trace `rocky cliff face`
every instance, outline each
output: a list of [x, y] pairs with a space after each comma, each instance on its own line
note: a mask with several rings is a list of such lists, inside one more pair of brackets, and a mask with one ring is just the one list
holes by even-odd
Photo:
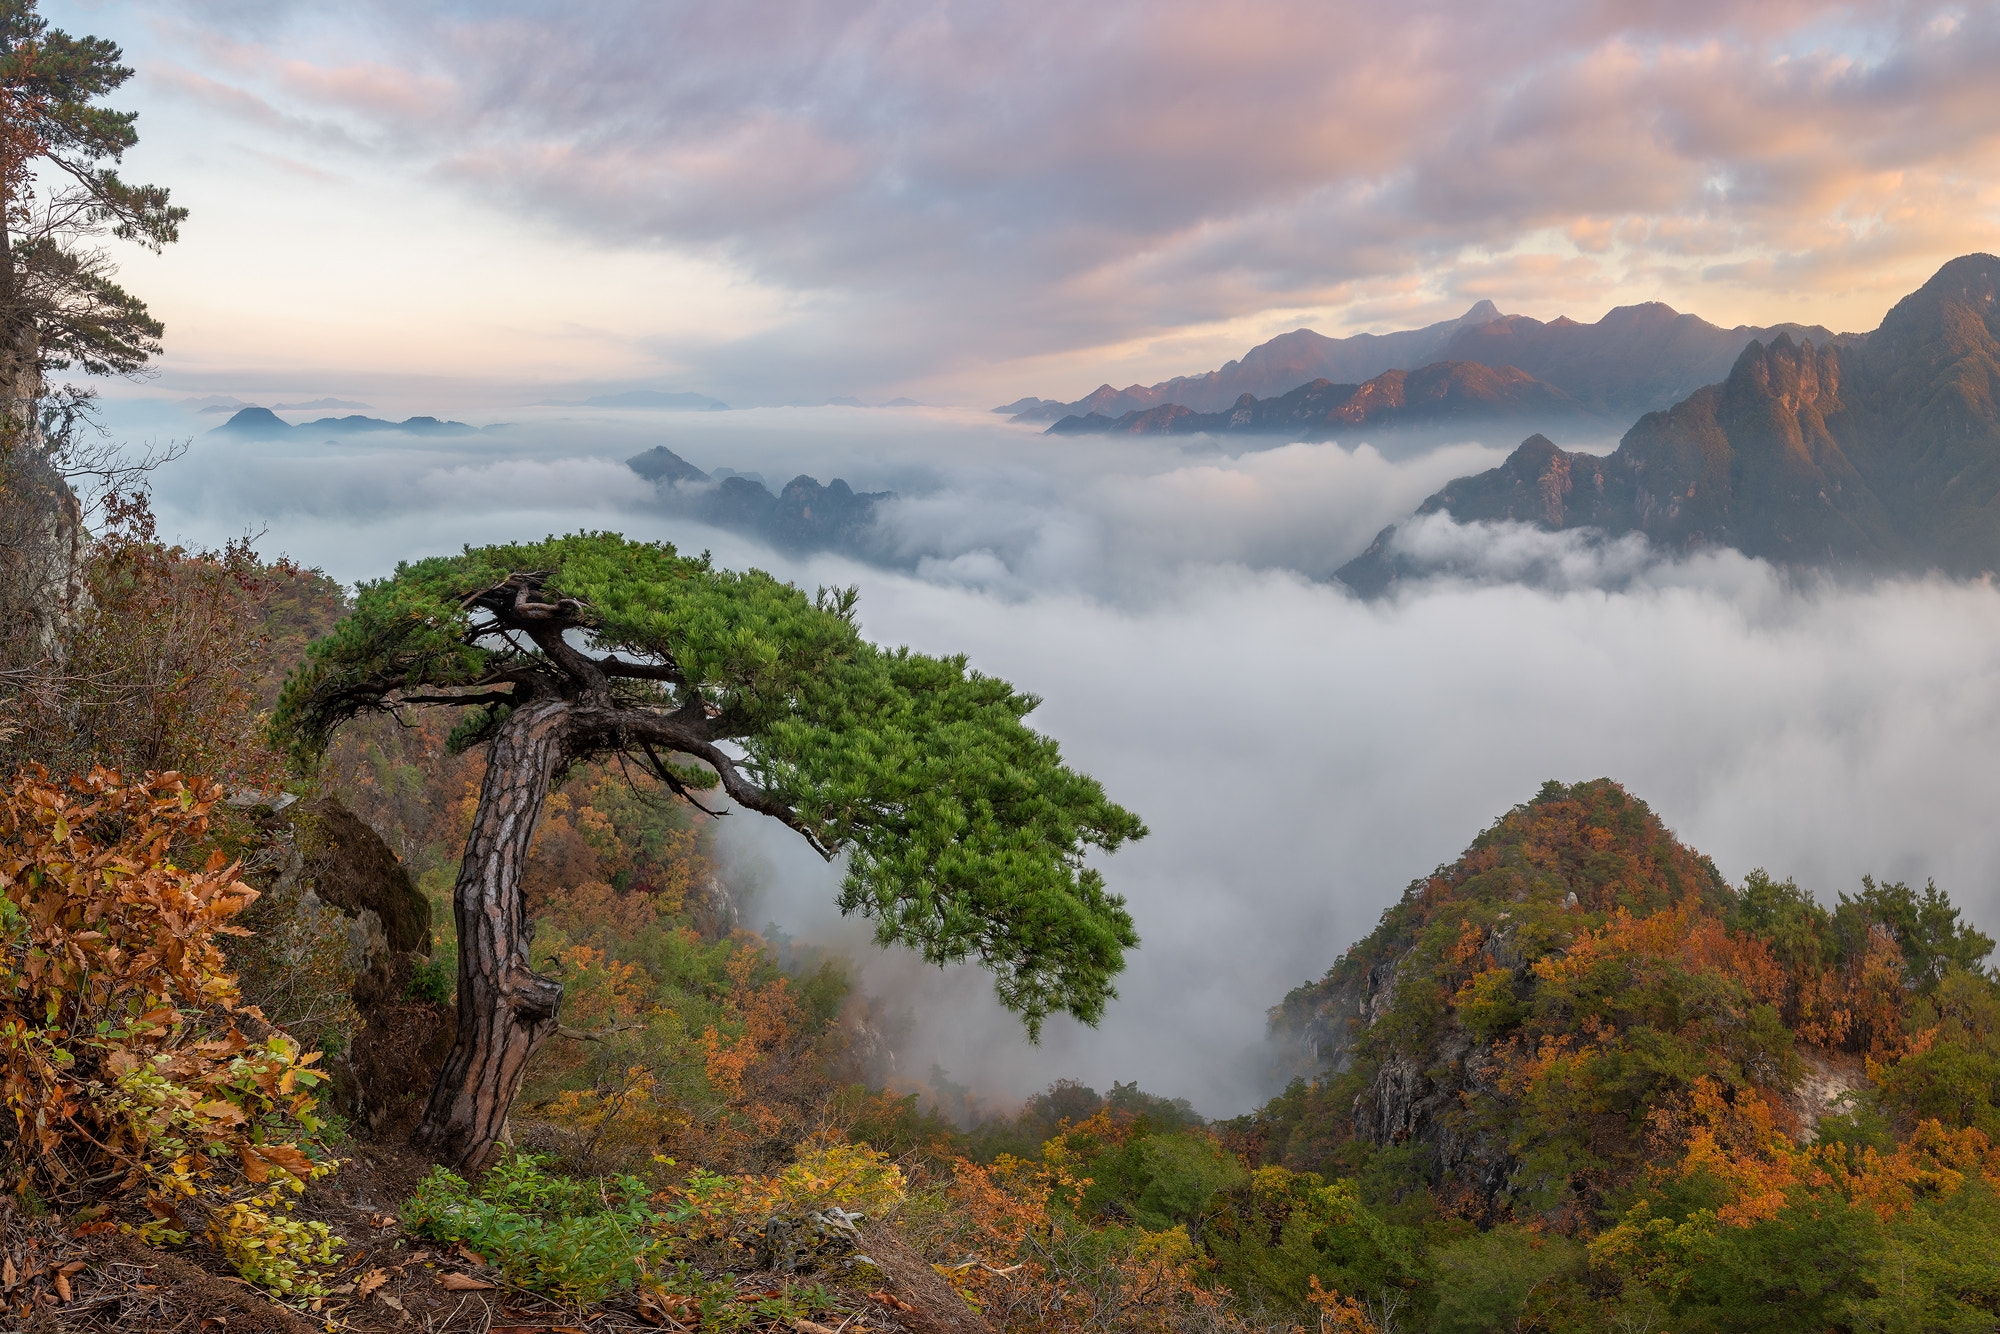
[[0, 665], [19, 669], [59, 652], [62, 627], [74, 612], [82, 592], [84, 546], [87, 538], [77, 497], [60, 474], [30, 442], [9, 450], [0, 449], [0, 638], [7, 645], [0, 653]]
[[393, 852], [376, 832], [335, 799], [323, 798], [277, 812], [259, 811], [258, 847], [246, 861], [246, 877], [261, 893], [242, 922], [255, 933], [230, 950], [248, 996], [275, 1022], [326, 1048], [335, 1104], [348, 1117], [375, 1130], [414, 1119], [456, 1032], [451, 1008], [412, 991], [417, 969], [431, 953], [431, 908]]
[[1625, 421], [1680, 401], [1697, 389], [1725, 376], [1736, 358], [1753, 340], [1767, 345], [1782, 337], [1825, 345], [1837, 337], [1824, 327], [1783, 324], [1762, 328], [1743, 326], [1725, 329], [1655, 302], [1613, 309], [1593, 325], [1562, 318], [1546, 323], [1523, 316], [1508, 316], [1459, 330], [1440, 352], [1442, 356], [1519, 369], [1561, 389], [1588, 406]]

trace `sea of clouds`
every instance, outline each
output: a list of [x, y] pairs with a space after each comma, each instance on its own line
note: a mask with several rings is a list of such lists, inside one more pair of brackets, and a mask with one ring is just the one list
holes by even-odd
[[[2000, 926], [2000, 840], [1990, 813], [2000, 786], [2000, 593], [1987, 583], [1910, 580], [1853, 585], [1798, 580], [1729, 552], [1668, 561], [1638, 543], [1425, 520], [1397, 540], [1454, 572], [1366, 604], [1328, 577], [1447, 479], [1497, 463], [1512, 440], [1471, 441], [1404, 458], [1372, 448], [1293, 444], [1247, 452], [1197, 439], [1050, 440], [981, 413], [822, 409], [672, 415], [542, 412], [501, 431], [442, 441], [389, 436], [251, 443], [204, 435], [156, 480], [162, 531], [199, 543], [257, 531], [266, 554], [286, 552], [349, 582], [388, 574], [399, 559], [583, 528], [614, 529], [772, 570], [803, 585], [858, 583], [865, 631], [876, 640], [957, 653], [1045, 698], [1032, 721], [1151, 825], [1151, 837], [1104, 861], [1108, 882], [1128, 899], [1143, 938], [1100, 1029], [1057, 1020], [1032, 1048], [974, 969], [936, 970], [869, 945], [867, 924], [839, 920], [831, 905], [836, 874], [783, 828], [739, 814], [725, 821], [724, 848], [757, 920], [850, 952], [902, 1022], [898, 1072], [922, 1082], [934, 1063], [992, 1096], [1020, 1096], [1058, 1077], [1134, 1081], [1219, 1116], [1248, 1109], [1271, 1090], [1264, 1013], [1291, 987], [1319, 975], [1403, 890], [1548, 779], [1618, 778], [1734, 880], [1760, 865], [1829, 899], [1867, 874], [1939, 883], [1989, 931]], [[661, 443], [698, 465], [759, 473], [774, 490], [797, 473], [898, 494], [881, 508], [876, 564], [836, 555], [789, 558], [744, 536], [669, 518], [621, 460]], [[194, 433], [211, 424], [155, 400], [114, 403], [111, 425], [135, 437]]]

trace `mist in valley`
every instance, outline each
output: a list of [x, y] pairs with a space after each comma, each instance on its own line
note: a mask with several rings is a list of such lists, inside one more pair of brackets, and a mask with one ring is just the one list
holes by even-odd
[[[1988, 583], [1799, 581], [1732, 552], [1666, 561], [1641, 543], [1433, 520], [1400, 538], [1446, 555], [1453, 573], [1367, 604], [1329, 576], [1448, 479], [1495, 465], [1516, 441], [1495, 437], [1428, 448], [1290, 444], [1245, 452], [1198, 438], [1050, 439], [986, 414], [932, 410], [778, 409], [706, 414], [458, 410], [468, 421], [513, 423], [481, 436], [244, 442], [203, 434], [154, 480], [163, 536], [210, 545], [243, 533], [347, 582], [387, 575], [398, 560], [582, 528], [620, 530], [812, 586], [859, 584], [863, 630], [875, 640], [969, 659], [1045, 699], [1030, 721], [1149, 824], [1152, 836], [1103, 862], [1109, 887], [1128, 898], [1142, 938], [1100, 1029], [1057, 1018], [1031, 1047], [976, 968], [940, 971], [872, 946], [867, 922], [840, 920], [832, 905], [837, 872], [776, 823], [732, 815], [720, 835], [732, 882], [754, 895], [747, 918], [843, 951], [902, 1026], [897, 1075], [921, 1085], [934, 1064], [992, 1099], [1022, 1096], [1061, 1076], [1190, 1098], [1209, 1117], [1248, 1111], [1279, 1078], [1264, 1036], [1265, 1009], [1331, 964], [1403, 891], [1547, 779], [1618, 778], [1734, 881], [1760, 865], [1829, 899], [1867, 874], [1938, 884], [1990, 931], [2000, 919], [1999, 856], [1988, 812], [2000, 765], [2000, 594]], [[622, 460], [660, 443], [702, 468], [758, 473], [774, 491], [798, 473], [898, 495], [877, 510], [873, 562], [835, 554], [789, 556], [740, 534], [671, 517]], [[215, 422], [155, 399], [110, 404], [109, 425], [134, 439], [199, 433]]]

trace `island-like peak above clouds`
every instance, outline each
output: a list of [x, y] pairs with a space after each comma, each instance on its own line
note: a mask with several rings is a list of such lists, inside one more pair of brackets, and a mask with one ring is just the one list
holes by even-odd
[[669, 513], [755, 536], [792, 555], [830, 549], [863, 555], [869, 554], [867, 539], [877, 503], [894, 498], [892, 492], [856, 493], [844, 479], [836, 478], [823, 486], [813, 477], [799, 474], [774, 496], [759, 477], [719, 467], [712, 476], [662, 445], [628, 459], [627, 466], [640, 477], [653, 482], [662, 505]]
[[1442, 361], [1469, 362], [1495, 368], [1514, 367], [1564, 392], [1592, 412], [1622, 423], [1671, 404], [1726, 374], [1735, 357], [1752, 341], [1770, 341], [1781, 333], [1823, 344], [1835, 338], [1826, 328], [1790, 324], [1725, 329], [1657, 302], [1616, 308], [1590, 325], [1564, 317], [1546, 323], [1523, 315], [1502, 315], [1490, 301], [1481, 301], [1460, 318], [1410, 331], [1332, 339], [1305, 328], [1273, 338], [1215, 372], [1118, 390], [1106, 385], [1074, 403], [1025, 398], [998, 410], [1020, 421], [1052, 421], [1095, 413], [1110, 419], [1170, 403], [1200, 414], [1228, 410], [1243, 393], [1260, 398], [1279, 396], [1313, 379], [1356, 384], [1391, 370], [1412, 370]]
[[[1891, 311], [1869, 335], [1798, 341], [1787, 331], [1744, 347], [1724, 379], [1638, 421], [1608, 458], [1564, 452], [1539, 435], [1525, 441], [1500, 468], [1454, 481], [1424, 502], [1417, 514], [1444, 513], [1459, 521], [1518, 521], [1549, 530], [1593, 528], [1614, 536], [1636, 531], [1670, 552], [1723, 546], [1792, 566], [1885, 571], [1937, 570], [1966, 576], [2000, 568], [2000, 260], [1979, 253], [1954, 260]], [[1359, 591], [1372, 595], [1421, 570], [1391, 527], [1338, 576]]]

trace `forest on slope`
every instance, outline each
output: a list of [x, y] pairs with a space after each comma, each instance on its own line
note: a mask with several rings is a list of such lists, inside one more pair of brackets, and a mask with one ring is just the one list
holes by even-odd
[[[399, 1328], [402, 1309], [433, 1319], [557, 1319], [597, 1314], [600, 1327], [859, 1328], [1133, 1329], [1964, 1330], [1992, 1328], [2000, 1298], [2000, 992], [1985, 964], [1992, 944], [1935, 889], [1865, 882], [1831, 904], [1758, 871], [1734, 886], [1613, 782], [1551, 784], [1476, 838], [1460, 860], [1412, 883], [1375, 932], [1272, 1009], [1273, 1035], [1298, 1076], [1257, 1113], [1217, 1124], [1136, 1088], [1060, 1085], [1004, 1113], [936, 1072], [894, 1078], [895, 1007], [856, 992], [843, 961], [746, 928], [712, 856], [713, 821], [649, 781], [600, 765], [576, 769], [545, 809], [525, 880], [537, 961], [565, 978], [564, 1036], [539, 1051], [511, 1116], [513, 1146], [482, 1176], [447, 1175], [403, 1144], [451, 1031], [454, 936], [449, 901], [485, 761], [433, 724], [380, 719], [345, 736], [311, 779], [285, 773], [262, 728], [280, 678], [350, 603], [325, 577], [239, 549], [205, 553], [161, 545], [135, 507], [89, 549], [92, 615], [76, 620], [69, 661], [98, 664], [54, 724], [30, 692], [6, 697], [15, 758], [156, 773], [207, 826], [186, 828], [178, 865], [235, 864], [258, 898], [227, 914], [177, 927], [212, 997], [232, 991], [238, 1027], [320, 1101], [245, 1104], [250, 1162], [302, 1168], [293, 1211], [219, 1169], [160, 1218], [158, 1179], [109, 1180], [88, 1142], [13, 1137], [15, 1291], [83, 1329], [221, 1309], [209, 1274], [243, 1274], [293, 1310], [352, 1329]], [[49, 853], [29, 837], [37, 819], [120, 791], [102, 772], [79, 790], [28, 767], [10, 785], [7, 866]], [[9, 870], [11, 1019], [50, 1042], [78, 1041], [33, 1007], [38, 898]], [[893, 1236], [946, 1286], [924, 1293], [872, 1237], [860, 1266], [827, 1207], [894, 1219]], [[214, 1198], [246, 1204], [279, 1225], [277, 1249], [246, 1247], [199, 1222]], [[213, 1014], [189, 1010], [164, 1035], [154, 1069], [195, 1084], [179, 1053], [218, 1041]], [[232, 1324], [290, 1319], [235, 1291]], [[142, 1293], [119, 1265], [144, 1263], [176, 1278]], [[208, 1143], [231, 1147], [235, 1128], [217, 1116]], [[17, 1064], [9, 1097], [18, 1114], [29, 1086]]]

